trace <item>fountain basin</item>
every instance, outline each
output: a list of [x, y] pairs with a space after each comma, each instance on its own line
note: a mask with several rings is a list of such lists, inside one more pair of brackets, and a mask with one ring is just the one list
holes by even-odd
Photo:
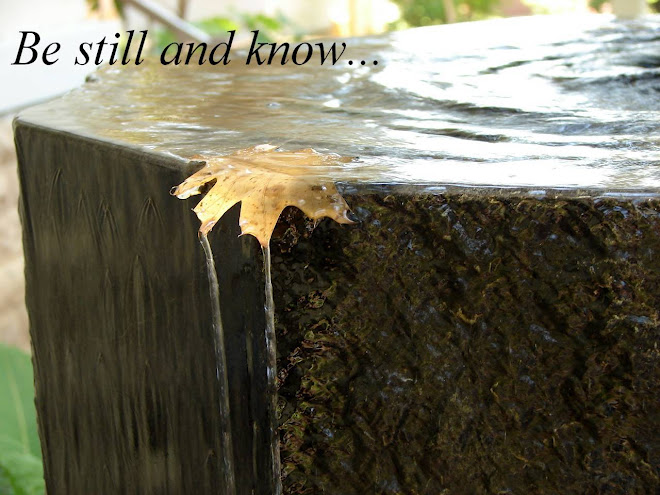
[[[196, 155], [225, 155], [265, 142], [293, 150], [307, 147], [357, 158], [346, 165], [309, 170], [306, 180], [333, 180], [354, 213], [356, 224], [312, 223], [292, 207], [283, 212], [271, 243], [278, 343], [279, 407], [284, 493], [551, 493], [650, 493], [658, 488], [658, 336], [660, 220], [657, 118], [658, 18], [628, 24], [596, 16], [573, 21], [563, 18], [521, 19], [424, 29], [347, 42], [349, 60], [379, 60], [378, 66], [290, 67], [164, 68], [153, 62], [137, 68], [105, 69], [78, 91], [23, 113], [15, 124], [21, 186], [28, 306], [33, 340], [37, 406], [48, 493], [124, 493], [134, 491], [178, 493], [223, 493], [215, 360], [208, 288], [192, 205], [169, 196], [169, 189], [201, 167]], [[234, 207], [211, 235], [219, 278], [228, 363], [238, 493], [272, 493], [269, 471], [263, 285], [260, 247], [254, 238], [238, 236], [238, 207]]]

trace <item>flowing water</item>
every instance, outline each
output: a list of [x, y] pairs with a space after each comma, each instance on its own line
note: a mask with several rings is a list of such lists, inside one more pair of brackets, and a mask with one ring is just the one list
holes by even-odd
[[[210, 290], [216, 359], [216, 374], [218, 382], [220, 401], [219, 415], [221, 419], [223, 434], [223, 453], [225, 484], [225, 494], [232, 495], [236, 493], [233, 449], [231, 427], [231, 412], [229, 404], [229, 392], [227, 362], [225, 347], [225, 342], [220, 305], [220, 294], [217, 273], [212, 250], [206, 234], [199, 234], [200, 242], [205, 253]], [[277, 406], [277, 361], [275, 323], [275, 312], [271, 271], [271, 259], [270, 248], [267, 244], [262, 249], [264, 261], [265, 287], [265, 302], [264, 309], [266, 317], [266, 325], [264, 335], [267, 354], [267, 392], [270, 398], [269, 421], [270, 454], [272, 459], [271, 484], [274, 488], [273, 495], [280, 495], [282, 491], [282, 484], [280, 478], [281, 467], [279, 449], [278, 418], [276, 414]]]
[[[65, 130], [186, 159], [199, 155], [225, 155], [266, 142], [290, 150], [309, 148], [360, 159], [340, 166], [310, 167], [309, 175], [342, 182], [450, 184], [540, 188], [585, 188], [656, 191], [660, 185], [659, 133], [657, 121], [660, 65], [660, 20], [657, 16], [638, 21], [622, 22], [606, 16], [546, 17], [541, 16], [402, 31], [379, 37], [346, 40], [347, 50], [336, 66], [303, 65], [245, 66], [245, 53], [234, 51], [229, 66], [162, 66], [154, 59], [139, 67], [105, 68], [80, 90], [25, 114]], [[349, 65], [348, 60], [368, 62]]]
[[[231, 413], [229, 405], [229, 392], [227, 362], [220, 304], [220, 294], [216, 268], [211, 247], [206, 234], [200, 234], [200, 241], [205, 252], [213, 315], [212, 314], [216, 357], [216, 372], [220, 397], [221, 397], [219, 413], [222, 422], [223, 438], [223, 454], [225, 482], [225, 494], [230, 495], [236, 494], [231, 427]], [[262, 249], [264, 260], [265, 288], [265, 302], [266, 326], [264, 335], [267, 352], [267, 392], [270, 398], [269, 422], [270, 452], [272, 460], [272, 483], [274, 495], [279, 495], [283, 492], [280, 477], [280, 464], [277, 410], [277, 361], [275, 323], [275, 312], [271, 272], [271, 261], [270, 248], [267, 244]]]
[[280, 457], [280, 446], [278, 428], [278, 419], [276, 414], [277, 408], [277, 359], [276, 344], [275, 321], [275, 308], [273, 298], [273, 294], [270, 245], [267, 245], [262, 248], [264, 260], [265, 284], [265, 301], [266, 325], [265, 336], [267, 352], [267, 389], [270, 396], [271, 406], [269, 412], [270, 432], [269, 430], [272, 465], [272, 485], [274, 488], [274, 495], [280, 495], [282, 492], [282, 485], [280, 477], [281, 466]]
[[231, 424], [231, 412], [230, 407], [227, 362], [224, 333], [220, 305], [220, 294], [216, 268], [212, 251], [207, 235], [200, 234], [199, 238], [205, 254], [209, 281], [216, 360], [216, 376], [218, 384], [218, 393], [220, 398], [218, 415], [220, 419], [223, 451], [222, 456], [224, 467], [224, 486], [226, 495], [236, 495], [233, 447]]

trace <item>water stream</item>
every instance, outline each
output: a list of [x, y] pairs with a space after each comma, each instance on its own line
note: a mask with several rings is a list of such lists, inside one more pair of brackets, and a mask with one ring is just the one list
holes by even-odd
[[222, 455], [223, 463], [225, 495], [236, 495], [233, 447], [231, 424], [231, 417], [226, 350], [225, 349], [225, 341], [220, 304], [220, 294], [216, 268], [211, 247], [207, 235], [200, 234], [199, 239], [205, 253], [210, 292], [215, 352], [216, 356], [216, 376], [218, 384], [218, 391], [220, 400], [218, 413], [221, 426], [221, 443], [223, 450]]
[[[225, 486], [225, 495], [236, 495], [233, 447], [231, 428], [231, 416], [228, 379], [227, 361], [220, 303], [220, 295], [217, 271], [214, 260], [212, 249], [206, 234], [200, 234], [199, 238], [205, 254], [212, 309], [212, 317], [216, 358], [216, 373], [218, 384], [220, 400], [219, 415], [221, 419]], [[270, 400], [270, 406], [268, 411], [269, 421], [270, 454], [272, 461], [271, 485], [273, 489], [273, 495], [279, 495], [283, 492], [280, 474], [281, 469], [277, 411], [277, 360], [275, 322], [275, 312], [271, 272], [271, 262], [270, 245], [262, 246], [264, 265], [265, 287], [265, 302], [264, 306], [266, 326], [264, 335], [267, 353], [267, 390]]]
[[278, 429], [277, 406], [277, 356], [276, 347], [275, 314], [271, 273], [271, 260], [270, 245], [265, 245], [262, 249], [264, 260], [265, 286], [265, 305], [266, 323], [265, 336], [267, 351], [267, 388], [270, 399], [269, 417], [270, 429], [269, 433], [271, 441], [270, 444], [272, 463], [272, 475], [274, 491], [274, 495], [280, 495], [282, 492], [282, 485], [280, 475], [281, 468], [280, 455], [280, 446]]

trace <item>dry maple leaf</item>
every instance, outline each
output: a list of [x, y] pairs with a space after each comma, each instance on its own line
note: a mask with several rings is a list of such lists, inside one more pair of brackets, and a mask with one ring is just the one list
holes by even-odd
[[174, 189], [171, 193], [182, 199], [198, 194], [206, 183], [216, 182], [194, 209], [201, 222], [200, 233], [206, 235], [226, 212], [237, 203], [242, 202], [239, 223], [242, 234], [250, 234], [256, 237], [262, 246], [268, 246], [273, 231], [282, 210], [288, 206], [294, 206], [302, 210], [306, 215], [315, 220], [325, 217], [329, 217], [340, 223], [353, 223], [348, 217], [349, 207], [337, 190], [332, 180], [325, 178], [321, 172], [352, 160], [335, 154], [321, 154], [310, 148], [293, 151], [278, 151], [277, 146], [261, 145], [239, 151], [231, 155], [214, 157], [198, 156], [193, 159], [207, 162], [205, 166]]

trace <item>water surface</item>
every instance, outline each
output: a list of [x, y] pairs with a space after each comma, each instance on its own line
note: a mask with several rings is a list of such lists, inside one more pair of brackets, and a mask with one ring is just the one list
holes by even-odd
[[590, 188], [616, 190], [657, 191], [660, 185], [660, 132], [657, 118], [660, 107], [660, 17], [653, 16], [641, 21], [617, 21], [610, 17], [593, 15], [581, 17], [531, 17], [416, 29], [377, 37], [346, 40], [348, 49], [336, 66], [320, 66], [317, 60], [302, 66], [244, 66], [245, 52], [233, 51], [230, 65], [163, 67], [154, 59], [138, 67], [106, 67], [83, 87], [58, 100], [24, 112], [22, 118], [60, 129], [188, 159], [196, 155], [225, 155], [250, 146], [268, 143], [290, 150], [309, 147], [360, 159], [339, 166], [310, 168], [310, 175], [343, 182], [445, 184], [545, 188]]

